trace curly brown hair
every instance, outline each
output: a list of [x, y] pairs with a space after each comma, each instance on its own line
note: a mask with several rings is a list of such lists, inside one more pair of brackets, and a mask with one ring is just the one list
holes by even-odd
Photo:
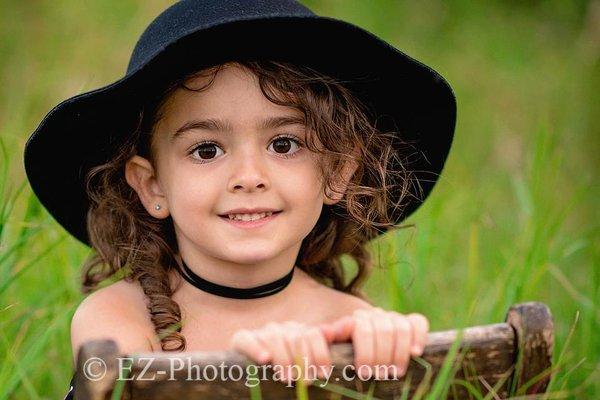
[[[380, 233], [396, 226], [390, 217], [392, 210], [403, 207], [405, 199], [419, 195], [413, 176], [405, 166], [398, 134], [377, 130], [377, 119], [353, 94], [351, 90], [339, 81], [308, 67], [285, 62], [262, 61], [236, 61], [203, 69], [171, 82], [140, 109], [137, 127], [132, 134], [126, 135], [110, 161], [95, 167], [87, 175], [87, 191], [90, 201], [87, 222], [90, 243], [95, 251], [84, 265], [82, 291], [87, 294], [111, 277], [131, 281], [138, 280], [149, 301], [147, 307], [163, 351], [180, 351], [186, 349], [186, 341], [181, 332], [181, 312], [179, 306], [172, 298], [174, 291], [169, 282], [169, 271], [180, 268], [175, 257], [178, 252], [172, 218], [156, 219], [147, 212], [137, 195], [124, 178], [125, 163], [136, 154], [147, 158], [154, 165], [152, 142], [153, 129], [164, 115], [164, 107], [170, 95], [179, 88], [198, 91], [209, 87], [220, 69], [232, 63], [247, 69], [257, 77], [262, 92], [267, 99], [276, 104], [295, 108], [304, 114], [306, 128], [315, 134], [307, 137], [306, 148], [321, 154], [320, 168], [327, 193], [334, 193], [336, 188], [332, 183], [336, 181], [341, 167], [348, 161], [355, 163], [357, 167], [340, 201], [333, 205], [325, 205], [315, 227], [303, 241], [295, 265], [323, 284], [369, 301], [360, 288], [373, 268], [373, 259], [365, 244]], [[357, 264], [357, 274], [347, 284], [340, 258], [343, 254], [349, 255]], [[188, 81], [200, 75], [213, 77], [203, 88], [189, 88]]]

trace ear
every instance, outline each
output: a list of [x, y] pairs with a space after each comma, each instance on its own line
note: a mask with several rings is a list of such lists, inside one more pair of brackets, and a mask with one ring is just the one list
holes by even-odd
[[[165, 218], [169, 216], [168, 205], [164, 194], [157, 179], [155, 171], [151, 163], [145, 158], [135, 155], [126, 162], [125, 169], [125, 177], [127, 182], [136, 192], [142, 203], [149, 214], [156, 218], [161, 219]], [[157, 205], [161, 206], [157, 211]]]
[[[328, 205], [332, 205], [340, 201], [345, 193], [349, 182], [356, 171], [358, 164], [355, 160], [347, 160], [344, 164], [340, 172], [339, 180], [336, 180], [333, 184], [334, 193], [332, 193], [328, 190], [325, 191], [324, 204]], [[352, 154], [354, 158], [359, 158], [359, 150], [357, 146], [355, 146]]]

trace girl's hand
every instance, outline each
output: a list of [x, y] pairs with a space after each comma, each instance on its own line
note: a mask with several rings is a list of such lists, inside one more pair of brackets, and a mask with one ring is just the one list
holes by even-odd
[[[305, 384], [312, 384], [313, 379], [326, 377], [324, 372], [331, 368], [330, 353], [326, 339], [319, 327], [305, 325], [295, 321], [288, 321], [281, 323], [270, 322], [262, 328], [254, 330], [242, 329], [235, 332], [230, 341], [230, 346], [237, 351], [244, 354], [259, 364], [282, 365], [281, 381], [291, 384], [292, 379], [298, 379], [298, 368], [292, 368], [288, 371], [288, 367], [298, 363], [302, 366], [307, 365], [308, 369], [304, 380]], [[287, 376], [290, 371], [292, 376]], [[316, 376], [313, 375], [316, 368]], [[306, 358], [306, 362], [302, 361]]]
[[[370, 367], [380, 366], [380, 377], [386, 377], [384, 366], [388, 366], [388, 377], [402, 377], [406, 372], [411, 356], [421, 356], [426, 343], [429, 324], [427, 318], [421, 314], [415, 313], [405, 315], [391, 311], [386, 311], [380, 308], [374, 308], [369, 310], [361, 309], [355, 311], [352, 316], [346, 316], [330, 324], [320, 326], [323, 333], [327, 339], [328, 343], [352, 341], [354, 350], [354, 365], [360, 378], [368, 379]], [[398, 374], [393, 374], [396, 366]]]

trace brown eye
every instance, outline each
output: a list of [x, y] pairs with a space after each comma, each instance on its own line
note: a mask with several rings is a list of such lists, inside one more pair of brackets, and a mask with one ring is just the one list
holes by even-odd
[[[300, 139], [296, 139], [291, 137], [286, 136], [282, 136], [274, 139], [271, 143], [273, 146], [273, 150], [285, 158], [293, 156], [299, 151], [301, 147], [301, 143]], [[290, 149], [294, 144], [297, 148], [296, 150]], [[289, 151], [292, 150], [292, 152]]]
[[290, 144], [291, 140], [287, 138], [279, 138], [274, 141], [274, 150], [279, 153], [287, 153], [289, 150], [291, 146]]
[[206, 143], [198, 146], [192, 151], [192, 154], [198, 154], [196, 155], [198, 156], [194, 158], [199, 158], [205, 160], [209, 160], [213, 158], [217, 155], [217, 151], [218, 147], [216, 144], [212, 143]]

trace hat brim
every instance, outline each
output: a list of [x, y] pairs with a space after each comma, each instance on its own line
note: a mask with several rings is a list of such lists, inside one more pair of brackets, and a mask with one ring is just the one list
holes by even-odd
[[85, 176], [91, 167], [108, 161], [112, 151], [111, 146], [136, 125], [139, 107], [154, 89], [171, 79], [199, 69], [233, 59], [248, 58], [274, 59], [306, 65], [329, 75], [353, 82], [346, 84], [375, 115], [389, 117], [377, 121], [381, 130], [398, 130], [402, 136], [402, 140], [412, 142], [420, 155], [410, 166], [421, 187], [421, 198], [408, 201], [403, 209], [393, 210], [395, 219], [399, 223], [416, 210], [432, 190], [443, 167], [451, 146], [456, 120], [456, 103], [454, 93], [445, 79], [434, 70], [391, 46], [366, 30], [347, 22], [327, 17], [312, 16], [308, 17], [265, 17], [227, 22], [189, 33], [154, 54], [151, 59], [112, 84], [70, 98], [60, 103], [48, 113], [26, 143], [24, 157], [26, 173], [34, 192], [42, 204], [65, 229], [83, 243], [90, 245], [85, 222], [89, 204], [85, 190]]

